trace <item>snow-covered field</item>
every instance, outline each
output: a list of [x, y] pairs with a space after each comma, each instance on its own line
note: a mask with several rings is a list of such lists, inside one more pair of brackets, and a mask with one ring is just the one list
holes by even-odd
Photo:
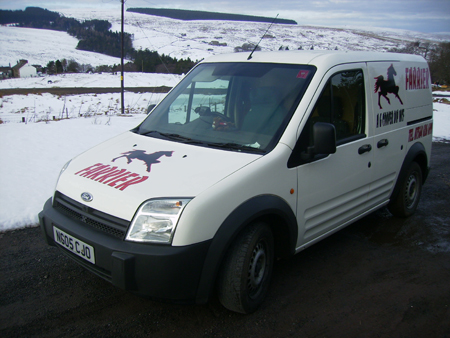
[[[27, 123], [50, 119], [71, 118], [84, 115], [114, 114], [121, 110], [120, 93], [72, 95], [62, 96], [45, 93], [43, 94], [13, 95], [0, 97], [0, 118], [4, 123], [15, 122], [21, 122], [24, 118]], [[0, 89], [23, 88], [57, 88], [76, 87], [102, 88], [107, 87], [120, 88], [120, 75], [102, 74], [64, 74], [59, 75], [31, 78], [19, 78], [0, 81]], [[181, 76], [172, 74], [126, 73], [124, 79], [125, 87], [157, 87], [163, 85], [172, 87], [180, 81]], [[166, 94], [125, 92], [125, 112], [130, 113], [145, 113], [149, 104], [157, 104]]]
[[[450, 105], [448, 104], [435, 102], [433, 105], [434, 110], [433, 115], [434, 113], [433, 134], [433, 142], [450, 142]], [[449, 95], [447, 91], [444, 95]], [[439, 94], [438, 92], [434, 94]]]
[[[119, 88], [121, 86], [120, 77], [120, 73], [114, 74], [107, 73], [99, 74], [68, 74], [53, 75], [31, 78], [16, 78], [0, 81], [0, 89], [19, 88], [27, 88], [76, 87], [102, 88], [109, 87]], [[180, 81], [181, 76], [174, 74], [154, 74], [135, 72], [137, 73], [125, 73], [124, 80], [125, 87], [155, 87], [164, 84], [167, 86], [173, 86]]]

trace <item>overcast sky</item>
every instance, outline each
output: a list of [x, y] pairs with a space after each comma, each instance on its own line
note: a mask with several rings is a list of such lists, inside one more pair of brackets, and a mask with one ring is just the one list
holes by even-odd
[[[125, 0], [125, 8], [136, 7], [171, 8], [198, 10], [242, 14], [247, 14], [274, 17], [279, 13], [279, 18], [293, 19], [300, 25], [311, 25], [341, 27], [382, 27], [404, 29], [422, 32], [450, 32], [450, 0], [233, 0], [170, 0], [166, 1], [144, 0]], [[35, 6], [52, 10], [72, 8], [116, 8], [120, 10], [121, 0], [0, 0], [0, 9], [24, 9], [28, 6]]]

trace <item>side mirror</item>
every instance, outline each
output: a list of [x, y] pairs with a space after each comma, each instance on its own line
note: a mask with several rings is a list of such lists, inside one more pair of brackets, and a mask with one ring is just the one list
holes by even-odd
[[330, 124], [331, 123], [316, 122], [313, 126], [311, 131], [313, 140], [313, 145], [308, 147], [306, 150], [302, 145], [302, 141], [300, 137], [288, 161], [288, 168], [292, 168], [302, 164], [308, 163], [325, 157], [336, 152], [336, 131], [334, 125]]
[[314, 139], [313, 152], [315, 154], [322, 154], [327, 155], [332, 154], [336, 152], [336, 133], [335, 126], [329, 123], [318, 122], [313, 125], [313, 141]]
[[301, 154], [301, 160], [308, 162], [313, 160], [316, 155], [323, 155], [323, 157], [336, 152], [336, 131], [334, 125], [328, 123], [320, 122], [316, 122], [313, 126], [312, 132], [313, 136], [313, 145], [307, 148], [307, 150]]

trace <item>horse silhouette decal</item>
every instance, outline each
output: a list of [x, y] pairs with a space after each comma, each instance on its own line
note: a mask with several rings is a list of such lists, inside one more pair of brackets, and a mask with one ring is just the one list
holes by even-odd
[[404, 104], [398, 94], [399, 90], [399, 86], [396, 85], [394, 78], [397, 74], [392, 63], [387, 72], [387, 80], [384, 80], [383, 75], [373, 78], [377, 80], [375, 84], [375, 93], [379, 92], [378, 93], [378, 103], [380, 110], [382, 107], [379, 101], [382, 95], [388, 102], [390, 105], [390, 101], [386, 94], [393, 93], [399, 100], [402, 105]]
[[149, 154], [146, 153], [145, 150], [132, 150], [125, 152], [120, 156], [113, 159], [112, 158], [112, 162], [120, 158], [125, 157], [127, 160], [127, 164], [131, 163], [133, 159], [139, 160], [145, 163], [147, 168], [147, 172], [150, 172], [152, 164], [160, 163], [159, 158], [163, 156], [171, 157], [174, 151], [160, 151]]

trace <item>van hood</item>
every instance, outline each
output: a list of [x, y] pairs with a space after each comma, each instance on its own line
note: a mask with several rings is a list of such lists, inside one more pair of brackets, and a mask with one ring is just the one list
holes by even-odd
[[65, 195], [87, 206], [115, 216], [130, 221], [139, 206], [145, 201], [152, 198], [183, 197], [192, 198], [239, 169], [262, 156], [258, 155], [185, 144], [140, 135], [130, 132], [126, 132], [93, 148], [73, 159], [59, 178], [56, 189]]

